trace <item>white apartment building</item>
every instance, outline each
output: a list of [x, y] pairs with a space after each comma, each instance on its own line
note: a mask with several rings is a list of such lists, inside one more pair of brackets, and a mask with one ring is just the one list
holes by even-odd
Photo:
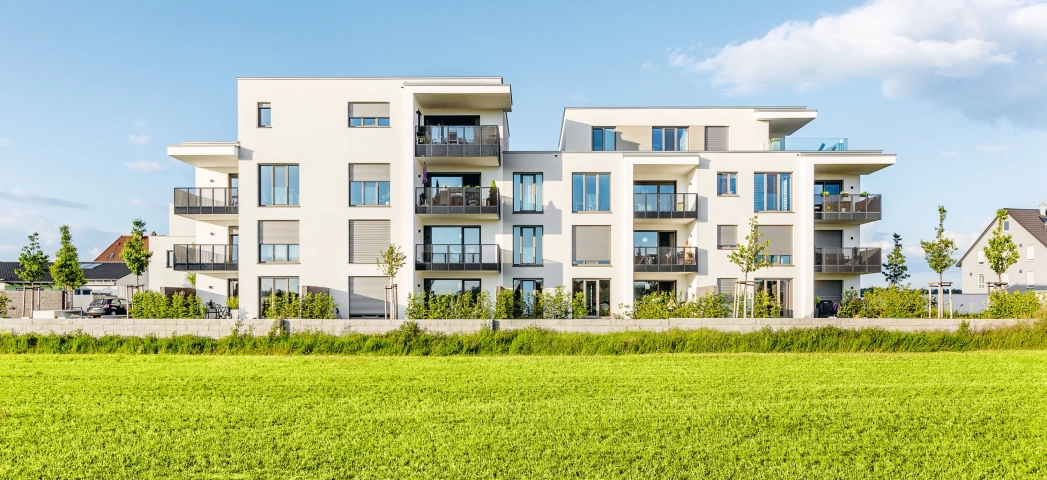
[[196, 185], [174, 189], [170, 236], [153, 238], [150, 286], [183, 286], [186, 271], [198, 272], [198, 290], [220, 303], [231, 293], [239, 295], [241, 311], [258, 317], [269, 291], [327, 291], [336, 298], [340, 317], [381, 316], [384, 280], [374, 263], [379, 251], [394, 242], [408, 255], [408, 263], [397, 278], [401, 318], [410, 292], [515, 289], [526, 291], [557, 286], [584, 293], [593, 314], [612, 315], [644, 293], [664, 289], [687, 297], [718, 290], [732, 292], [740, 273], [726, 256], [744, 238], [749, 219], [757, 214], [775, 266], [756, 272], [757, 288], [780, 297], [787, 316], [811, 316], [815, 297], [837, 300], [845, 289], [860, 287], [860, 274], [880, 272], [880, 250], [860, 246], [859, 225], [881, 219], [881, 197], [862, 191], [861, 178], [896, 163], [894, 154], [849, 150], [846, 139], [799, 139], [792, 135], [816, 117], [816, 111], [800, 107], [566, 108], [557, 151], [510, 151], [508, 114], [512, 107], [512, 88], [498, 77], [448, 78], [242, 78], [238, 80], [238, 139], [226, 142], [187, 142], [167, 147], [169, 155], [196, 167]]

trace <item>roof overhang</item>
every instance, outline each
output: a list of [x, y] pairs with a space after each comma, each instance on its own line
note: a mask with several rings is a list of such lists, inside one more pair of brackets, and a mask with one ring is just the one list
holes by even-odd
[[167, 146], [167, 154], [172, 157], [198, 168], [222, 170], [223, 169], [236, 169], [239, 156], [239, 142], [184, 142], [180, 144]]
[[838, 152], [797, 152], [807, 159], [811, 159], [816, 174], [847, 174], [868, 175], [893, 165], [896, 163], [896, 155], [883, 153], [878, 151], [842, 151]]
[[765, 121], [769, 123], [769, 136], [773, 138], [779, 138], [791, 135], [817, 117], [817, 110], [802, 108], [771, 108], [767, 109], [756, 109], [756, 120]]
[[410, 87], [419, 105], [424, 108], [473, 109], [512, 111], [512, 101], [511, 84], [408, 84], [404, 85]]

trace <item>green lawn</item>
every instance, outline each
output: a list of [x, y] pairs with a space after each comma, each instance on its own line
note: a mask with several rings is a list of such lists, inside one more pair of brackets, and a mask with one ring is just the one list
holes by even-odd
[[464, 357], [436, 358], [51, 355], [0, 356], [0, 478], [444, 478], [679, 477], [702, 478], [1047, 478], [1047, 352], [973, 352], [920, 354], [748, 354], [603, 357]]

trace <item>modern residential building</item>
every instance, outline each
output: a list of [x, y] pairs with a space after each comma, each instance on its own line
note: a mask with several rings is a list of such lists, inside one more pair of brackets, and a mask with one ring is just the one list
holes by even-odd
[[749, 218], [758, 214], [761, 231], [771, 243], [767, 254], [776, 265], [756, 273], [757, 288], [780, 297], [788, 316], [810, 316], [815, 298], [838, 299], [845, 289], [860, 287], [860, 274], [880, 272], [880, 250], [860, 246], [859, 225], [881, 219], [881, 196], [862, 191], [861, 178], [896, 163], [894, 154], [849, 150], [847, 139], [798, 139], [792, 135], [816, 117], [816, 111], [801, 107], [661, 108], [565, 108], [557, 151], [513, 151], [509, 149], [512, 90], [500, 77], [447, 78], [243, 78], [238, 80], [238, 139], [226, 142], [187, 142], [167, 147], [169, 155], [196, 167], [196, 184], [174, 189], [170, 235], [152, 237], [151, 286], [182, 286], [186, 271], [198, 272], [198, 289], [218, 301], [235, 292], [248, 316], [258, 315], [269, 292], [321, 288], [335, 296], [341, 317], [382, 315], [383, 279], [374, 264], [379, 251], [392, 242], [402, 247], [410, 260], [397, 279], [401, 314], [409, 292], [456, 292], [505, 288], [528, 291], [562, 285], [585, 296], [593, 314], [611, 315], [643, 293], [672, 290], [681, 297], [732, 289], [741, 273], [726, 257], [745, 236]]
[[[1008, 217], [1003, 226], [1003, 232], [1012, 236], [1013, 243], [1018, 246], [1019, 260], [999, 277], [992, 270], [983, 251], [999, 221], [994, 219], [986, 228], [958, 262], [962, 273], [962, 290], [964, 294], [987, 294], [992, 283], [1000, 281], [1007, 284], [1010, 291], [1027, 289], [1047, 290], [1047, 249], [1047, 205], [1041, 204], [1039, 209], [1029, 209], [1007, 208]], [[1037, 283], [1036, 272], [1040, 272], [1042, 278]]]

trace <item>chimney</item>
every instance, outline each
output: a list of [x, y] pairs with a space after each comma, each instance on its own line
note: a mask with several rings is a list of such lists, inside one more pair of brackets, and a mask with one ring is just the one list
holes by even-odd
[[1041, 217], [1047, 217], [1047, 204], [1043, 203], [1042, 202], [1039, 206], [1039, 213]]

